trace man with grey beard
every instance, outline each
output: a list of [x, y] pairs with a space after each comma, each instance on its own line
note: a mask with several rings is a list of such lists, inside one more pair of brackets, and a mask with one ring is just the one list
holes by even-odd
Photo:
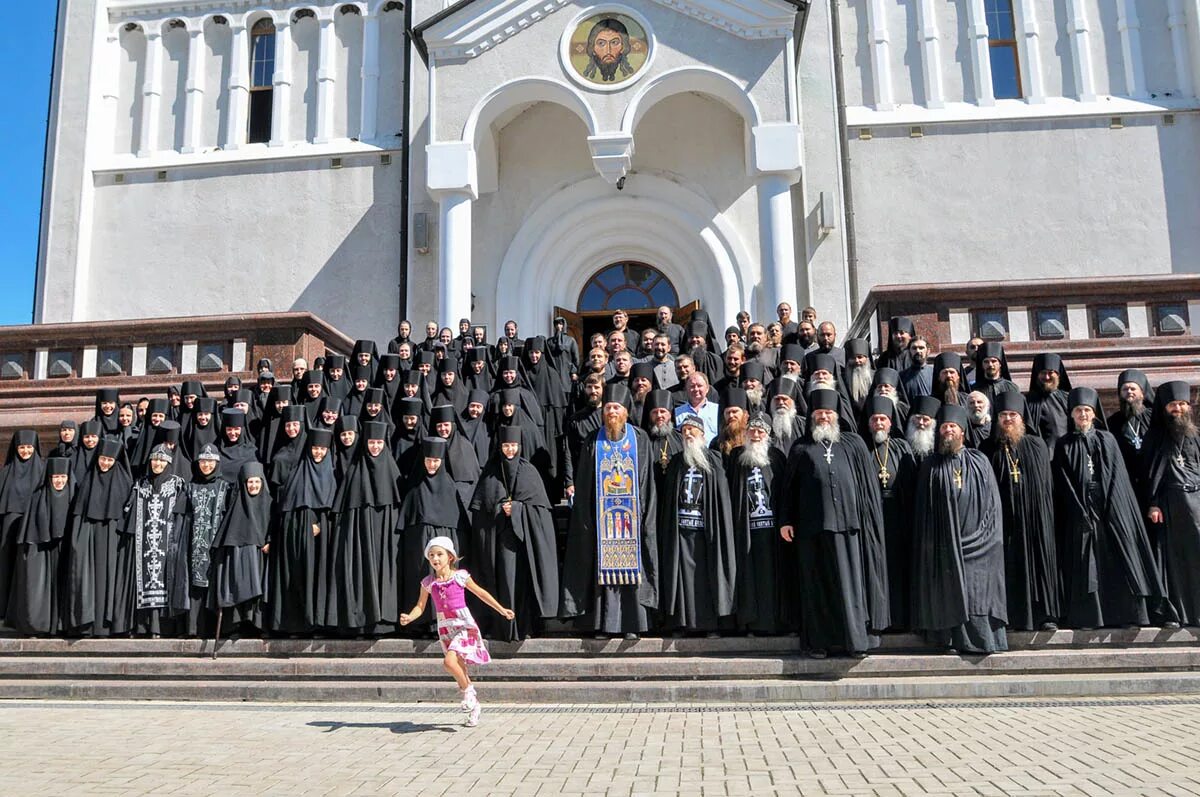
[[1160, 386], [1156, 392], [1151, 434], [1146, 441], [1145, 451], [1149, 508], [1147, 515], [1152, 524], [1162, 524], [1165, 543], [1164, 554], [1170, 600], [1182, 624], [1192, 626], [1200, 625], [1200, 438], [1197, 433], [1190, 385], [1182, 381], [1171, 381]]
[[1018, 393], [1009, 391], [996, 395], [992, 435], [980, 448], [989, 457], [997, 482], [1003, 515], [1007, 604], [1010, 628], [1027, 631], [1056, 630], [1061, 611], [1061, 588], [1057, 554], [1052, 476], [1049, 449], [1037, 434], [1027, 432], [1025, 399]]
[[967, 404], [970, 427], [968, 431], [968, 444], [972, 447], [977, 448], [992, 435], [992, 414], [991, 403], [987, 395], [981, 391], [972, 391], [967, 398]]
[[674, 403], [671, 393], [665, 390], [654, 390], [647, 396], [644, 409], [643, 428], [649, 436], [657, 495], [662, 493], [666, 471], [671, 459], [684, 448], [682, 438], [673, 423], [673, 411]]
[[1040, 436], [1052, 451], [1058, 439], [1068, 432], [1068, 417], [1067, 402], [1072, 386], [1066, 367], [1059, 355], [1051, 353], [1043, 353], [1035, 356], [1032, 364], [1029, 390], [1026, 394], [1026, 407], [1030, 422], [1029, 431]]
[[707, 447], [704, 419], [688, 413], [679, 420], [684, 449], [670, 461], [659, 498], [658, 528], [660, 535], [660, 611], [663, 624], [677, 634], [701, 632], [714, 638], [723, 618], [734, 613], [738, 552], [746, 546], [737, 541], [732, 520], [728, 482], [720, 454]]
[[863, 435], [870, 453], [872, 470], [878, 482], [881, 495], [884, 535], [887, 558], [892, 631], [908, 629], [910, 609], [909, 574], [912, 556], [912, 507], [918, 464], [897, 422], [898, 412], [895, 403], [886, 397], [877, 395], [868, 398], [863, 410]]
[[845, 362], [845, 372], [851, 401], [856, 414], [860, 414], [863, 406], [871, 392], [874, 382], [874, 370], [870, 356], [869, 342], [860, 338], [853, 338], [846, 341], [844, 346]]
[[943, 352], [936, 357], [933, 370], [934, 378], [934, 387], [932, 395], [936, 397], [944, 404], [955, 404], [965, 407], [967, 403], [967, 381], [961, 356], [953, 352]]
[[921, 396], [916, 399], [911, 406], [909, 416], [907, 421], [905, 437], [909, 444], [915, 459], [919, 463], [933, 453], [935, 445], [935, 420], [942, 403], [937, 398], [930, 396]]
[[796, 343], [786, 343], [780, 348], [779, 363], [779, 376], [794, 381], [801, 380], [805, 352], [803, 347]]
[[1075, 387], [1068, 397], [1073, 430], [1059, 440], [1052, 459], [1058, 524], [1059, 558], [1064, 580], [1064, 616], [1067, 627], [1087, 629], [1109, 626], [1149, 626], [1151, 611], [1157, 608], [1167, 617], [1164, 623], [1177, 626], [1156, 564], [1137, 501], [1115, 438], [1097, 427], [1099, 401], [1095, 390]]
[[969, 423], [965, 408], [952, 404], [942, 406], [938, 414], [937, 451], [922, 463], [917, 481], [914, 514], [913, 604], [912, 627], [932, 642], [950, 647], [959, 652], [986, 653], [1008, 650], [1005, 628], [1007, 620], [1003, 530], [998, 490], [990, 462], [982, 453], [964, 446]]
[[811, 394], [807, 436], [793, 447], [787, 461], [787, 493], [779, 507], [780, 534], [784, 541], [795, 545], [799, 571], [791, 576], [801, 584], [801, 641], [814, 658], [823, 658], [831, 648], [859, 658], [879, 643], [879, 634], [891, 624], [887, 566], [883, 535], [881, 497], [865, 444], [854, 432], [841, 430], [837, 397], [833, 391], [823, 390]]
[[735, 538], [747, 544], [739, 550], [737, 565], [737, 627], [752, 634], [777, 634], [780, 628], [779, 557], [780, 539], [777, 533], [776, 507], [784, 493], [786, 457], [770, 444], [771, 424], [766, 414], [756, 413], [749, 420], [745, 444], [733, 452], [728, 471]]
[[751, 413], [759, 412], [763, 409], [765, 396], [765, 370], [762, 364], [757, 361], [748, 361], [742, 367], [740, 377], [741, 381], [740, 386], [747, 393], [748, 407]]
[[772, 428], [772, 445], [786, 457], [793, 443], [803, 436], [805, 428], [804, 423], [807, 407], [804, 403], [798, 382], [781, 376], [773, 382], [768, 392], [771, 415], [770, 420]]

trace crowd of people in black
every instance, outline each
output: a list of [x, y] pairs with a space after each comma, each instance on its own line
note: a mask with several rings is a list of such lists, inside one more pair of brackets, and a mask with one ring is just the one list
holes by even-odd
[[[680, 326], [664, 306], [652, 328], [634, 332], [624, 311], [581, 351], [559, 317], [550, 335], [522, 338], [511, 320], [494, 343], [464, 318], [457, 334], [430, 321], [421, 340], [406, 320], [384, 348], [360, 339], [350, 354], [292, 363], [290, 379], [277, 378], [266, 360], [248, 385], [230, 376], [222, 396], [209, 396], [198, 380], [128, 404], [112, 389], [99, 389], [91, 420], [62, 422], [57, 445], [45, 453], [31, 429], [14, 432], [0, 478], [0, 619], [21, 634], [78, 636], [153, 635], [210, 636], [219, 623], [235, 634], [362, 636], [431, 633], [427, 622], [400, 629], [400, 613], [418, 599], [430, 539], [449, 537], [473, 578], [516, 616], [491, 615], [483, 630], [490, 638], [514, 640], [565, 629], [606, 637], [645, 634], [798, 634], [810, 655], [864, 655], [885, 631], [915, 631], [951, 649], [978, 652], [1005, 650], [1006, 630], [1200, 624], [1200, 452], [1189, 384], [1172, 381], [1154, 388], [1139, 370], [1118, 377], [1119, 408], [1107, 416], [1094, 389], [1072, 386], [1067, 364], [1052, 352], [1036, 356], [1025, 389], [1013, 382], [1002, 345], [975, 339], [966, 353], [933, 352], [908, 318], [895, 317], [877, 354], [866, 339], [844, 339], [810, 307], [796, 321], [783, 303], [776, 322], [755, 324], [745, 312], [721, 336], [701, 310]], [[565, 535], [556, 533], [555, 512], [570, 515]]]

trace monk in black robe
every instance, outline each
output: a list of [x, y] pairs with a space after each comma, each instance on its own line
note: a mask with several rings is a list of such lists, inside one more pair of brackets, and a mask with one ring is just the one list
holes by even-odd
[[807, 413], [807, 402], [803, 395], [802, 387], [798, 379], [785, 375], [777, 377], [768, 388], [767, 393], [768, 404], [772, 426], [772, 445], [786, 458], [793, 444], [804, 436]]
[[648, 435], [652, 449], [656, 494], [662, 495], [667, 470], [672, 458], [683, 450], [683, 439], [679, 431], [675, 428], [673, 415], [674, 401], [670, 392], [665, 390], [654, 390], [646, 397], [643, 410], [642, 428]]
[[1067, 434], [1069, 426], [1068, 398], [1072, 387], [1067, 369], [1060, 356], [1052, 353], [1043, 353], [1035, 356], [1032, 365], [1029, 389], [1026, 395], [1026, 413], [1029, 419], [1028, 432], [1039, 436], [1045, 443], [1048, 449], [1052, 452], [1059, 438]]
[[870, 454], [869, 465], [879, 485], [888, 573], [891, 630], [908, 630], [911, 603], [910, 578], [913, 549], [912, 515], [918, 464], [902, 434], [897, 403], [887, 396], [875, 395], [868, 398], [863, 409], [863, 437]]
[[1018, 393], [1008, 392], [998, 396], [994, 407], [993, 436], [980, 448], [990, 459], [998, 486], [1003, 516], [1007, 605], [1009, 626], [1021, 630], [1056, 630], [1061, 611], [1061, 578], [1058, 564], [1050, 451], [1040, 437], [1028, 425], [1024, 398]]
[[809, 394], [810, 409], [806, 437], [792, 448], [787, 464], [788, 495], [779, 508], [782, 540], [797, 545], [802, 619], [801, 638], [811, 655], [820, 659], [832, 648], [858, 657], [879, 644], [879, 634], [891, 624], [881, 497], [864, 442], [849, 429], [848, 420], [839, 417], [839, 396], [834, 390], [816, 390]]
[[961, 356], [954, 352], [942, 352], [935, 358], [933, 370], [933, 396], [939, 399], [942, 403], [966, 407], [968, 402], [969, 385]]
[[974, 373], [975, 379], [971, 389], [982, 393], [987, 397], [989, 404], [994, 405], [997, 396], [1005, 392], [1019, 392], [1017, 385], [1013, 382], [1002, 344], [997, 341], [986, 341], [976, 351], [974, 359], [975, 365]]
[[730, 459], [729, 478], [734, 537], [738, 542], [736, 569], [736, 615], [738, 628], [752, 634], [777, 634], [781, 628], [780, 615], [781, 545], [777, 508], [785, 493], [786, 458], [771, 442], [771, 424], [768, 416], [760, 413], [751, 417], [747, 429], [746, 444], [734, 451]]
[[35, 430], [18, 430], [12, 435], [3, 468], [0, 472], [0, 620], [7, 615], [7, 606], [12, 589], [12, 579], [18, 554], [18, 543], [24, 519], [32, 505], [35, 494], [43, 482], [45, 463], [40, 453], [40, 444]]
[[685, 447], [670, 461], [658, 499], [660, 613], [664, 627], [684, 632], [706, 632], [714, 637], [723, 619], [733, 615], [736, 605], [737, 563], [739, 552], [749, 546], [735, 538], [728, 483], [724, 467], [725, 456], [705, 445], [705, 424], [698, 415], [687, 414], [679, 421]]
[[556, 537], [551, 505], [539, 475], [531, 463], [519, 455], [520, 430], [511, 426], [501, 429], [498, 450], [486, 464], [470, 502], [471, 528], [471, 551], [476, 554], [477, 579], [503, 604], [516, 610], [516, 620], [498, 618], [493, 625], [495, 637], [516, 642], [541, 633], [543, 620], [558, 617], [560, 587]]
[[272, 497], [268, 489], [263, 466], [257, 462], [245, 463], [229, 496], [229, 502], [213, 541], [211, 558], [212, 568], [207, 597], [209, 612], [224, 612], [223, 626], [232, 632], [240, 627], [251, 631], [265, 628], [262, 606], [267, 568], [268, 542], [273, 521]]
[[1002, 505], [991, 464], [983, 453], [964, 446], [968, 422], [966, 410], [952, 403], [943, 405], [938, 414], [938, 446], [936, 452], [922, 462], [917, 482], [914, 521], [915, 553], [912, 572], [913, 605], [912, 626], [934, 643], [951, 647], [959, 652], [988, 653], [1007, 650], [1007, 604], [1005, 584]]
[[656, 532], [656, 501], [649, 440], [645, 433], [627, 421], [631, 399], [627, 387], [615, 385], [605, 388], [602, 405], [605, 425], [582, 447], [576, 472], [576, 493], [572, 509], [562, 573], [563, 589], [561, 609], [564, 618], [576, 618], [576, 627], [603, 635], [624, 634], [628, 640], [648, 630], [648, 612], [658, 608], [658, 546]]
[[75, 491], [69, 458], [51, 457], [46, 460], [44, 481], [33, 497], [30, 509], [24, 516], [18, 540], [11, 596], [7, 611], [6, 623], [25, 635], [56, 635], [62, 627], [62, 609], [60, 598], [63, 591], [61, 579], [64, 544], [70, 521], [70, 503]]
[[583, 405], [568, 418], [565, 424], [560, 446], [563, 450], [560, 458], [563, 468], [564, 491], [569, 498], [574, 495], [575, 470], [581, 452], [585, 445], [603, 425], [601, 402], [605, 381], [602, 374], [594, 373], [587, 375], [580, 384], [580, 391]]
[[941, 400], [932, 396], [920, 396], [913, 401], [905, 428], [905, 438], [909, 445], [915, 460], [919, 464], [934, 452], [937, 442], [937, 427], [936, 418], [941, 406]]
[[187, 486], [184, 538], [188, 549], [188, 585], [189, 605], [185, 633], [187, 637], [212, 635], [216, 618], [209, 607], [208, 593], [212, 566], [211, 557], [214, 540], [224, 515], [230, 494], [236, 489], [235, 485], [219, 477], [220, 456], [215, 446], [208, 443], [198, 451], [191, 482]]
[[1094, 389], [1074, 388], [1069, 397], [1073, 431], [1059, 440], [1052, 462], [1054, 475], [1060, 561], [1064, 579], [1064, 616], [1067, 627], [1088, 629], [1109, 626], [1148, 626], [1151, 612], [1166, 597], [1137, 501], [1114, 436], [1096, 427], [1099, 403]]

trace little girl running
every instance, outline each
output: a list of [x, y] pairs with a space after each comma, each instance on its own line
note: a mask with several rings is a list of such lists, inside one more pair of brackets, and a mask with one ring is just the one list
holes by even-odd
[[465, 602], [464, 587], [508, 620], [514, 620], [515, 611], [503, 607], [489, 592], [478, 585], [466, 570], [456, 570], [454, 564], [458, 558], [451, 538], [440, 536], [430, 540], [425, 547], [424, 553], [434, 572], [421, 581], [421, 591], [416, 605], [411, 611], [400, 615], [401, 625], [406, 625], [418, 619], [424, 612], [427, 599], [432, 594], [439, 638], [444, 654], [443, 666], [455, 679], [460, 691], [462, 710], [469, 713], [465, 725], [472, 728], [478, 724], [481, 707], [467, 671], [468, 663], [483, 665], [491, 661], [479, 628]]

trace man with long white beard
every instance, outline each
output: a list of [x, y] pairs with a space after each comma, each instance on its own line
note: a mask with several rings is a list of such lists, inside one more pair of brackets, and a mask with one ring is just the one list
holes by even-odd
[[823, 658], [830, 649], [859, 657], [879, 644], [879, 633], [891, 624], [885, 547], [883, 537], [881, 498], [865, 444], [855, 433], [841, 430], [836, 393], [818, 390], [811, 395], [807, 437], [792, 448], [786, 467], [787, 494], [778, 507], [781, 539], [796, 546], [801, 594], [801, 640], [814, 658]]
[[779, 365], [779, 376], [794, 381], [801, 380], [803, 364], [805, 353], [804, 347], [797, 343], [786, 343], [780, 348]]
[[740, 386], [747, 394], [749, 412], [754, 413], [762, 411], [764, 407], [766, 376], [765, 368], [759, 361], [748, 361], [742, 367], [741, 372]]
[[748, 425], [745, 445], [734, 451], [728, 471], [735, 538], [745, 544], [738, 549], [737, 570], [737, 627], [752, 634], [776, 634], [780, 629], [780, 542], [776, 508], [784, 493], [786, 457], [770, 443], [771, 421], [765, 414], [752, 415]]
[[1029, 431], [1025, 421], [1026, 403], [1021, 394], [1010, 391], [997, 395], [990, 438], [979, 447], [989, 458], [997, 481], [1003, 516], [1007, 604], [1010, 627], [1021, 630], [1055, 630], [1061, 613], [1061, 579], [1058, 565], [1050, 452], [1040, 437]]
[[917, 481], [914, 517], [913, 605], [912, 626], [934, 643], [950, 647], [959, 652], [988, 653], [1007, 650], [1005, 626], [1007, 621], [1002, 514], [997, 486], [990, 462], [981, 452], [965, 447], [965, 437], [969, 422], [966, 410], [956, 405], [943, 405], [938, 414], [938, 450], [922, 463]]
[[804, 435], [805, 427], [805, 418], [807, 414], [807, 407], [797, 381], [780, 376], [776, 378], [769, 390], [770, 419], [772, 428], [772, 445], [786, 457], [793, 443]]
[[649, 440], [643, 431], [628, 422], [629, 392], [623, 385], [607, 385], [602, 398], [603, 426], [582, 447], [575, 475], [575, 498], [570, 518], [562, 574], [563, 591], [561, 609], [564, 618], [574, 618], [577, 629], [594, 632], [599, 637], [622, 634], [630, 641], [648, 629], [648, 611], [658, 608], [659, 587], [658, 572], [657, 509]]
[[863, 406], [871, 393], [875, 378], [875, 373], [870, 356], [870, 345], [867, 340], [859, 338], [847, 339], [844, 345], [845, 361], [845, 373], [851, 400], [856, 416], [860, 414]]
[[812, 368], [807, 384], [807, 393], [811, 408], [811, 397], [816, 391], [826, 390], [834, 392], [838, 397], [838, 411], [840, 419], [851, 426], [855, 425], [855, 415], [846, 384], [843, 370], [830, 355], [818, 353], [809, 357], [806, 361]]
[[1026, 409], [1029, 420], [1029, 432], [1038, 434], [1051, 451], [1058, 439], [1067, 433], [1069, 424], [1068, 399], [1072, 385], [1065, 365], [1059, 355], [1051, 353], [1043, 353], [1035, 356], [1032, 365], [1029, 389], [1026, 395]]
[[1019, 392], [1019, 389], [1012, 380], [1002, 344], [996, 340], [983, 343], [976, 351], [974, 362], [976, 366], [974, 370], [975, 379], [971, 390], [981, 392], [993, 403], [997, 394], [1005, 392]]
[[723, 464], [727, 464], [732, 451], [744, 443], [746, 428], [749, 417], [749, 401], [745, 390], [735, 387], [729, 387], [724, 390], [721, 397], [722, 419], [720, 431], [711, 444], [723, 457]]
[[1067, 627], [1087, 629], [1109, 626], [1145, 626], [1150, 624], [1150, 611], [1158, 607], [1167, 615], [1166, 623], [1174, 623], [1163, 583], [1157, 571], [1141, 513], [1121, 454], [1114, 436], [1096, 427], [1098, 396], [1091, 388], [1073, 388], [1068, 401], [1073, 430], [1059, 440], [1052, 460], [1058, 524], [1059, 556], [1064, 579], [1064, 616]]
[[912, 505], [918, 465], [897, 421], [898, 411], [895, 403], [886, 397], [877, 395], [868, 398], [863, 410], [863, 435], [871, 456], [871, 466], [879, 485], [882, 503], [882, 513], [889, 582], [891, 630], [904, 630], [908, 628], [910, 601], [909, 582], [912, 554]]
[[1156, 393], [1151, 433], [1146, 442], [1147, 494], [1150, 505], [1147, 515], [1152, 524], [1162, 524], [1168, 589], [1171, 602], [1182, 624], [1192, 626], [1200, 625], [1200, 442], [1195, 421], [1190, 385], [1182, 381], [1171, 381], [1160, 386]]
[[981, 444], [992, 436], [992, 411], [991, 402], [984, 392], [976, 390], [967, 395], [967, 405], [970, 427], [968, 431], [968, 443], [971, 447], [978, 448]]
[[905, 438], [909, 444], [915, 459], [919, 463], [934, 452], [936, 440], [936, 418], [941, 406], [941, 401], [932, 396], [921, 396], [914, 400], [906, 423]]
[[933, 371], [934, 377], [934, 385], [932, 395], [936, 397], [944, 404], [950, 404], [966, 407], [968, 392], [967, 388], [968, 382], [964, 371], [962, 358], [955, 352], [943, 352], [935, 358]]
[[705, 445], [704, 420], [694, 415], [685, 415], [680, 423], [684, 449], [672, 459], [666, 472], [663, 491], [659, 497], [658, 520], [660, 551], [660, 616], [665, 627], [677, 633], [700, 631], [715, 637], [722, 619], [734, 613], [735, 591], [738, 551], [745, 547], [735, 536], [731, 514], [729, 488], [721, 456]]
[[683, 441], [680, 433], [674, 426], [673, 408], [674, 404], [671, 393], [665, 390], [654, 390], [646, 397], [642, 427], [649, 437], [651, 448], [656, 490], [657, 494], [662, 494], [663, 484], [668, 466], [672, 458], [683, 449]]

